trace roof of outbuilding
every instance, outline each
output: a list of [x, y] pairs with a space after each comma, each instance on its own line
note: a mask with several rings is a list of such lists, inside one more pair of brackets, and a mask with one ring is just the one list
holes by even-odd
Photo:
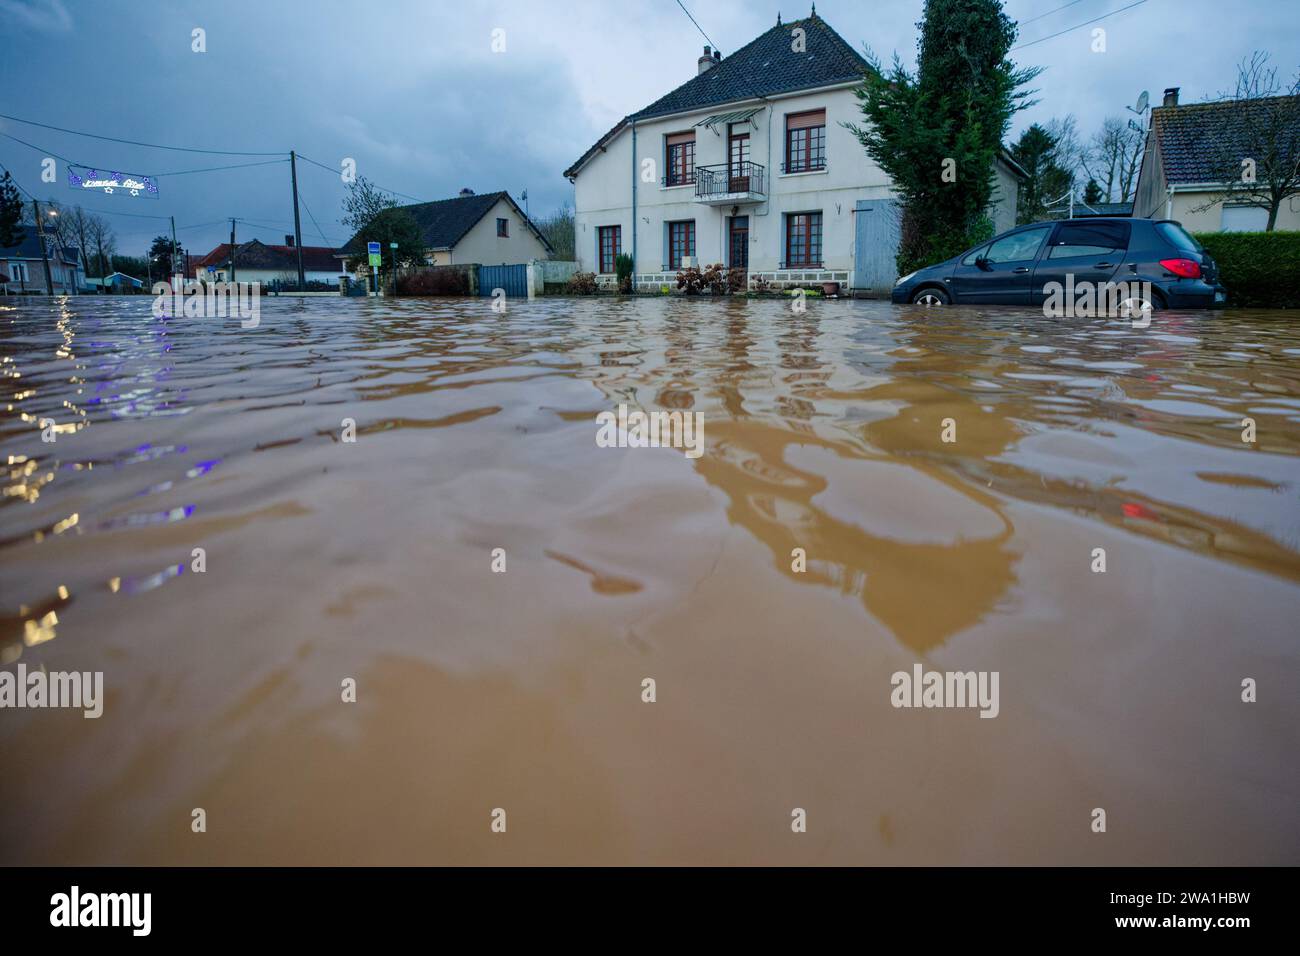
[[1209, 183], [1223, 179], [1224, 156], [1245, 155], [1245, 146], [1234, 141], [1246, 139], [1253, 117], [1261, 117], [1273, 110], [1285, 108], [1295, 117], [1296, 135], [1300, 138], [1300, 96], [1285, 96], [1162, 107], [1152, 109], [1151, 128], [1157, 140], [1167, 184]]
[[[856, 81], [862, 77], [868, 66], [867, 61], [815, 13], [807, 18], [776, 25], [746, 45], [646, 107], [622, 119], [564, 172], [566, 177], [572, 176], [630, 121], [637, 121], [708, 108], [712, 106]], [[804, 52], [794, 53], [792, 35], [795, 28], [804, 30]]]
[[[237, 244], [236, 269], [280, 270], [296, 273], [297, 265], [297, 246], [263, 244], [259, 239]], [[304, 271], [338, 272], [339, 267], [335, 249], [328, 247], [304, 246], [302, 248]], [[210, 265], [219, 267], [228, 265], [230, 258], [230, 243], [221, 243], [203, 257], [191, 257], [189, 268], [197, 270], [205, 269]]]

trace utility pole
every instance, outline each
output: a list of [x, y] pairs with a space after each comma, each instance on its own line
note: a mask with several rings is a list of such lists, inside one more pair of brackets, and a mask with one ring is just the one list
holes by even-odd
[[170, 218], [172, 238], [172, 269], [173, 277], [178, 274], [182, 276], [182, 286], [184, 275], [184, 265], [178, 262], [179, 258], [179, 248], [176, 237], [176, 233], [173, 214]]
[[299, 292], [305, 291], [305, 276], [303, 262], [302, 245], [296, 170], [296, 152], [291, 150], [290, 154], [293, 195], [293, 204], [295, 227], [295, 244], [297, 252], [297, 265]]
[[231, 248], [230, 259], [230, 271], [229, 282], [233, 284], [235, 281], [236, 231], [236, 220], [232, 216], [231, 221], [230, 248]]
[[33, 197], [33, 203], [35, 219], [42, 256], [47, 293], [51, 298], [53, 295], [53, 287], [51, 270], [49, 262], [41, 213], [38, 201]]

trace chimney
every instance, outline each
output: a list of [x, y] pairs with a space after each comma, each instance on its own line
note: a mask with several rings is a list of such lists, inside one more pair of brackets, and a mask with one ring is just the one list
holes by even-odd
[[467, 187], [460, 189], [459, 196], [464, 197], [471, 196], [475, 195], [474, 190]]
[[711, 46], [705, 45], [703, 49], [703, 55], [698, 58], [698, 74], [702, 74], [714, 66], [715, 62], [711, 53]]
[[293, 235], [285, 234], [285, 245], [289, 247], [294, 247], [294, 239]]
[[1162, 106], [1167, 107], [1176, 107], [1179, 103], [1179, 87], [1165, 88]]
[[715, 64], [720, 63], [721, 59], [722, 59], [720, 51], [714, 50], [713, 55], [713, 59]]

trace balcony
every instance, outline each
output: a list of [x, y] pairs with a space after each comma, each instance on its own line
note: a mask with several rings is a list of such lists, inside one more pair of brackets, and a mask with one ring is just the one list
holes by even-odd
[[761, 165], [747, 161], [738, 163], [710, 166], [695, 166], [695, 201], [712, 205], [723, 205], [761, 202], [766, 201], [766, 169]]

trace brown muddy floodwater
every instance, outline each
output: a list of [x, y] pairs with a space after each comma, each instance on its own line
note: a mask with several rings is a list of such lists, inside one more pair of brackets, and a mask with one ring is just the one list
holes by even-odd
[[[0, 639], [5, 669], [104, 672], [104, 716], [63, 709], [0, 709], [0, 862], [87, 864], [671, 863], [906, 864], [964, 863], [1293, 864], [1300, 862], [1300, 318], [1283, 312], [1159, 313], [1146, 331], [1108, 320], [1047, 320], [1033, 312], [911, 309], [881, 303], [812, 301], [800, 316], [782, 301], [538, 300], [497, 315], [482, 301], [263, 300], [260, 328], [243, 331], [236, 320], [153, 319], [147, 297], [1, 305], [4, 496], [0, 505]], [[702, 412], [705, 452], [694, 461], [675, 448], [598, 448], [596, 414], [618, 407]], [[891, 674], [927, 670], [998, 672], [999, 712], [892, 707]], [[193, 809], [206, 810], [207, 833], [190, 832]], [[41, 442], [41, 418], [58, 423], [55, 442]], [[807, 833], [792, 833], [793, 809], [807, 811]], [[1106, 810], [1106, 833], [1092, 833], [1093, 808]], [[506, 810], [507, 833], [491, 832], [494, 809]], [[1242, 702], [1245, 679], [1257, 681], [1257, 703]], [[356, 703], [342, 702], [344, 679], [356, 680]], [[356, 441], [341, 441], [343, 419], [356, 421]]]

